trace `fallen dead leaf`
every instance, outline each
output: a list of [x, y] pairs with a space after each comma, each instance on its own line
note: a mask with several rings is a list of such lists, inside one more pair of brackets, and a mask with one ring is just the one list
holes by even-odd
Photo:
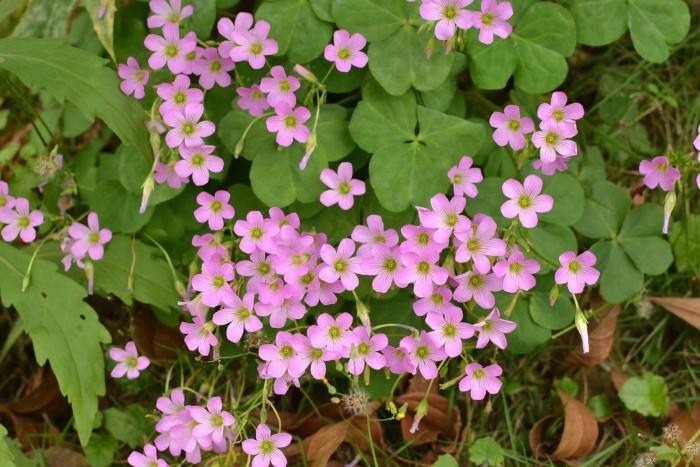
[[536, 423], [529, 432], [529, 443], [534, 455], [539, 458], [549, 455], [555, 460], [566, 461], [576, 461], [588, 455], [595, 447], [599, 432], [598, 423], [590, 409], [583, 403], [573, 398], [563, 391], [558, 391], [559, 398], [564, 406], [564, 428], [556, 448], [550, 455], [548, 451], [549, 442], [543, 439], [543, 435], [547, 427], [551, 424], [555, 417], [551, 416], [546, 417]]
[[90, 467], [85, 457], [82, 453], [73, 450], [63, 446], [57, 446], [49, 449], [44, 453], [47, 460], [48, 467]]
[[670, 421], [679, 427], [680, 431], [680, 440], [685, 444], [689, 439], [693, 438], [700, 429], [700, 403], [696, 403], [690, 410], [684, 410], [676, 404], [673, 404], [670, 410]]
[[618, 306], [612, 306], [595, 326], [589, 334], [590, 351], [586, 354], [582, 354], [580, 350], [576, 351], [576, 357], [581, 364], [588, 367], [592, 367], [606, 360], [610, 353], [614, 344], [618, 318], [622, 308]]
[[160, 322], [148, 306], [135, 302], [133, 307], [132, 336], [140, 353], [146, 356], [153, 362], [157, 364], [166, 364], [172, 361], [176, 357], [175, 349], [182, 347], [184, 342], [181, 334], [176, 327], [169, 327]]
[[350, 443], [360, 451], [367, 452], [371, 449], [367, 437], [371, 437], [373, 443], [380, 447], [384, 445], [382, 428], [379, 422], [370, 421], [370, 427], [371, 433], [367, 433], [367, 416], [356, 416], [355, 417], [325, 426], [304, 440], [306, 455], [311, 467], [323, 467], [329, 464], [329, 460], [343, 443]]
[[700, 329], [700, 298], [663, 297], [648, 297], [655, 304], [664, 308], [696, 328], [696, 329]]

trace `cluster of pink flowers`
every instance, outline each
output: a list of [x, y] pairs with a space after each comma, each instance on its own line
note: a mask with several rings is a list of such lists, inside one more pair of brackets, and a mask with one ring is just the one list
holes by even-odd
[[61, 243], [61, 250], [64, 255], [62, 262], [66, 271], [68, 271], [74, 263], [79, 268], [84, 270], [88, 281], [88, 290], [89, 294], [93, 294], [93, 284], [94, 280], [91, 262], [101, 260], [104, 255], [104, 247], [112, 238], [112, 234], [110, 230], [105, 228], [100, 228], [98, 215], [94, 212], [90, 212], [87, 217], [87, 226], [78, 222], [73, 222], [69, 227], [66, 234]]
[[568, 97], [565, 93], [558, 91], [552, 94], [550, 102], [540, 104], [537, 111], [537, 115], [539, 119], [539, 130], [535, 131], [534, 122], [530, 117], [522, 116], [520, 107], [516, 105], [507, 105], [503, 112], [494, 112], [489, 119], [489, 123], [495, 130], [492, 136], [497, 145], [502, 147], [509, 146], [514, 150], [518, 151], [526, 149], [528, 143], [525, 135], [531, 134], [531, 141], [535, 148], [539, 149], [539, 160], [533, 161], [533, 167], [548, 176], [567, 169], [569, 158], [576, 156], [578, 152], [578, 145], [571, 139], [578, 134], [577, 121], [583, 117], [584, 113], [583, 105], [576, 103], [567, 104]]
[[465, 31], [471, 28], [479, 29], [479, 41], [487, 45], [493, 43], [495, 36], [505, 39], [512, 33], [512, 26], [508, 21], [513, 15], [513, 9], [511, 3], [507, 1], [489, 0], [481, 0], [480, 11], [470, 11], [466, 7], [473, 3], [473, 0], [422, 0], [419, 11], [422, 18], [426, 20], [435, 22], [435, 36], [438, 40], [447, 41], [451, 40], [459, 30]]
[[35, 240], [36, 236], [36, 228], [42, 224], [44, 220], [43, 212], [36, 210], [31, 210], [28, 199], [10, 196], [8, 183], [0, 180], [0, 227], [2, 227], [0, 234], [5, 242], [12, 242], [18, 238], [25, 243], [29, 243]]

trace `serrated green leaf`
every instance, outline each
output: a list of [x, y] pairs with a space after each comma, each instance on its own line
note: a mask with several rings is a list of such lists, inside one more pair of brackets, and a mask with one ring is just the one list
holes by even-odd
[[457, 461], [452, 455], [448, 454], [443, 454], [438, 457], [438, 459], [433, 463], [432, 467], [460, 467]]
[[60, 390], [68, 399], [71, 404], [75, 420], [74, 424], [82, 444], [86, 445], [89, 441], [97, 409], [98, 397], [105, 394], [104, 358], [101, 345], [111, 342], [109, 332], [101, 325], [95, 312], [84, 300], [86, 296], [86, 289], [57, 271], [55, 264], [37, 258], [32, 267], [29, 286], [25, 292], [21, 292], [23, 279], [30, 260], [30, 255], [9, 245], [0, 243], [0, 294], [4, 306], [15, 308], [23, 322], [25, 330], [31, 338], [37, 362], [42, 365], [48, 361], [58, 381]]
[[[161, 252], [154, 247], [125, 235], [114, 235], [110, 243], [106, 245], [104, 258], [94, 264], [95, 274], [95, 289], [99, 292], [116, 295], [122, 302], [131, 305], [134, 299], [140, 302], [152, 305], [164, 311], [168, 311], [177, 306], [178, 295], [175, 289], [173, 276], [169, 267]], [[129, 284], [133, 284], [133, 290], [129, 289]]]
[[617, 235], [620, 227], [627, 214], [631, 200], [626, 191], [622, 188], [606, 180], [593, 184], [591, 195], [586, 199], [583, 216], [574, 226], [577, 231], [585, 236], [595, 239], [606, 238], [612, 238]]
[[137, 102], [122, 94], [119, 88], [119, 79], [114, 71], [105, 67], [105, 60], [84, 51], [68, 46], [57, 40], [28, 38], [2, 38], [0, 42], [0, 69], [4, 69], [14, 74], [27, 84], [44, 89], [59, 101], [68, 100], [78, 107], [85, 115], [100, 118], [112, 129], [123, 142], [133, 145], [146, 157], [151, 157], [151, 153], [145, 124], [145, 114]]
[[675, 44], [679, 42], [687, 35], [690, 25], [690, 13], [687, 4], [682, 0], [666, 0], [662, 2], [655, 0], [628, 0], [629, 18], [629, 27], [635, 50], [645, 59], [654, 63], [661, 63], [668, 59], [670, 52], [668, 44]]
[[278, 41], [279, 55], [286, 54], [289, 60], [295, 63], [307, 63], [319, 56], [331, 39], [332, 31], [331, 25], [319, 19], [314, 12], [308, 0], [267, 0], [256, 10], [256, 20], [264, 19], [271, 24], [270, 36]]
[[618, 394], [620, 398], [629, 410], [633, 410], [645, 416], [658, 416], [667, 415], [669, 408], [669, 403], [668, 392], [666, 384], [662, 377], [651, 373], [646, 373], [639, 377], [633, 377], [626, 380], [624, 384], [620, 389]]
[[601, 46], [609, 44], [620, 38], [627, 31], [627, 8], [625, 0], [573, 0], [572, 13], [575, 20], [579, 43], [590, 46]]
[[504, 451], [500, 444], [491, 437], [490, 436], [477, 439], [469, 449], [469, 460], [477, 465], [500, 466], [504, 465]]
[[131, 404], [123, 410], [112, 407], [107, 409], [103, 412], [104, 420], [104, 426], [109, 433], [117, 440], [125, 443], [132, 448], [142, 445], [151, 428], [151, 424], [146, 417], [147, 413], [144, 408], [137, 404]]
[[118, 448], [118, 442], [113, 436], [96, 433], [97, 434], [93, 434], [88, 445], [84, 447], [85, 456], [90, 467], [108, 467], [113, 465], [115, 456]]
[[370, 72], [386, 91], [395, 96], [400, 96], [407, 92], [412, 86], [420, 91], [428, 91], [438, 88], [449, 76], [454, 60], [454, 54], [450, 54], [440, 47], [436, 48], [431, 55], [426, 52], [433, 37], [430, 31], [418, 32], [413, 26], [405, 25], [399, 31], [382, 41], [371, 43], [368, 51]]

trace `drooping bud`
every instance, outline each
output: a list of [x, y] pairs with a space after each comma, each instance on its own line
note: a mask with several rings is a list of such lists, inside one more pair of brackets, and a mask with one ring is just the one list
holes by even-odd
[[142, 214], [147, 210], [150, 197], [155, 187], [155, 184], [152, 172], [147, 178], [144, 183], [142, 189], [142, 197], [141, 204], [139, 209], [139, 213]]
[[312, 155], [316, 148], [317, 144], [316, 132], [314, 130], [310, 135], [310, 136], [307, 142], [305, 152], [299, 164], [299, 170], [305, 170]]
[[84, 272], [87, 279], [88, 285], [88, 295], [92, 295], [94, 290], [94, 267], [92, 262], [90, 259], [86, 259], [84, 263]]
[[296, 73], [305, 80], [311, 83], [316, 85], [320, 85], [320, 81], [318, 79], [311, 71], [299, 64], [296, 64], [293, 68], [294, 72]]
[[427, 397], [424, 397], [421, 401], [416, 409], [416, 414], [415, 412], [414, 420], [409, 430], [410, 433], [415, 433], [418, 429], [421, 421], [427, 414], [429, 406]]
[[589, 342], [587, 324], [587, 320], [583, 312], [577, 307], [575, 315], [575, 325], [581, 337], [582, 343], [583, 353], [585, 354], [589, 352]]
[[675, 191], [670, 191], [666, 196], [664, 204], [664, 218], [662, 230], [662, 234], [668, 234], [669, 226], [671, 215], [674, 209], [676, 204], [677, 198]]
[[356, 312], [359, 319], [363, 326], [368, 327], [366, 328], [371, 328], [371, 323], [369, 315], [369, 309], [359, 298], [353, 291], [353, 295], [355, 296], [356, 304]]
[[558, 284], [554, 284], [549, 294], [549, 302], [550, 306], [554, 306], [558, 300], [559, 294], [560, 289]]

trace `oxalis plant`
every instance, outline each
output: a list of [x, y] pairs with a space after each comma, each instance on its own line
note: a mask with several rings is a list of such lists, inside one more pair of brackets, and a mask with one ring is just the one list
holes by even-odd
[[[472, 410], [487, 412], [509, 377], [500, 363], [504, 353], [525, 354], [575, 330], [580, 354], [589, 352], [588, 320], [639, 295], [647, 277], [664, 273], [674, 260], [666, 235], [688, 213], [681, 207], [700, 185], [700, 135], [688, 134], [662, 154], [641, 161], [636, 175], [648, 189], [666, 192], [653, 202], [633, 203], [627, 191], [607, 180], [601, 151], [584, 145], [579, 126], [586, 123], [586, 109], [562, 88], [576, 46], [604, 47], [629, 33], [635, 51], [647, 62], [664, 62], [689, 30], [690, 12], [682, 0], [571, 0], [556, 3], [532, 0], [266, 0], [261, 2], [153, 0], [146, 2], [85, 1], [84, 6], [108, 55], [119, 60], [114, 71], [93, 54], [51, 39], [0, 38], [0, 78], [10, 93], [23, 97], [18, 80], [105, 123], [80, 150], [68, 154], [44, 119], [36, 119], [33, 135], [45, 149], [30, 166], [4, 158], [0, 190], [0, 298], [20, 317], [8, 342], [27, 332], [40, 365], [48, 361], [73, 409], [73, 424], [83, 445], [89, 445], [105, 384], [105, 349], [109, 376], [133, 385], [150, 372], [162, 397], [142, 400], [154, 436], [128, 456], [129, 465], [140, 467], [190, 464], [280, 466], [298, 462], [325, 465], [332, 453], [293, 447], [298, 440], [285, 430], [290, 406], [305, 398], [337, 405], [363, 434], [348, 465], [390, 465], [374, 435], [376, 424], [405, 423], [410, 434], [420, 432], [436, 390], [472, 400]], [[140, 303], [151, 306], [160, 321], [178, 327], [185, 352], [175, 360], [151, 361], [123, 329], [111, 337], [95, 312], [101, 296], [121, 301], [127, 314]], [[422, 381], [421, 397], [409, 403], [396, 400], [407, 381]], [[490, 102], [486, 91], [506, 89], [500, 105]], [[131, 41], [113, 41], [119, 28], [130, 28]]]

